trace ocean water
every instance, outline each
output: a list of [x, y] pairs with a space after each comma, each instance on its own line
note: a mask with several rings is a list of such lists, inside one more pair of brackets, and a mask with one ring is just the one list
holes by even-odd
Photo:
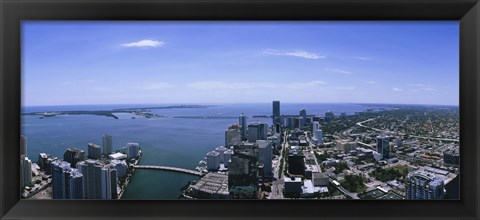
[[[113, 149], [120, 149], [128, 142], [136, 142], [140, 144], [143, 154], [140, 164], [147, 165], [162, 165], [193, 169], [197, 166], [199, 161], [205, 157], [206, 153], [221, 145], [224, 145], [224, 131], [231, 124], [238, 123], [238, 118], [224, 119], [147, 118], [136, 117], [136, 119], [130, 119], [134, 115], [127, 113], [116, 114], [120, 119], [110, 117], [91, 115], [60, 115], [42, 119], [38, 116], [22, 116], [22, 134], [27, 137], [27, 155], [33, 162], [37, 161], [39, 153], [46, 153], [54, 155], [61, 159], [66, 148], [74, 147], [87, 150], [87, 143], [94, 143], [101, 144], [101, 137], [105, 132], [113, 135]], [[180, 189], [190, 181], [198, 179], [198, 177], [185, 174], [154, 170], [136, 170], [134, 175], [122, 199], [176, 199], [180, 193]], [[271, 115], [272, 109], [272, 103], [263, 104], [224, 104], [206, 108], [151, 109], [153, 113], [170, 116], [232, 116], [236, 117], [243, 113], [248, 116], [259, 115]], [[287, 115], [298, 115], [300, 109], [306, 109], [307, 114], [323, 115], [326, 111], [331, 110], [337, 115], [343, 112], [350, 114], [362, 111], [370, 107], [357, 104], [287, 104], [281, 103], [281, 113]], [[101, 105], [24, 107], [23, 112], [63, 111], [76, 110], [109, 110], [117, 108], [170, 106], [164, 104], [160, 105], [150, 104], [148, 105]], [[271, 118], [255, 118], [249, 117], [248, 122], [262, 121], [271, 124]]]

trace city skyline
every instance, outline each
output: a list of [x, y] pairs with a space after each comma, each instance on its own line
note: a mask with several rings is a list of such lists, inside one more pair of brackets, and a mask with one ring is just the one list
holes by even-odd
[[188, 103], [267, 103], [271, 100], [280, 100], [284, 103], [374, 103], [459, 105], [459, 55], [458, 22], [23, 22], [22, 27], [22, 52], [23, 106], [102, 104]]

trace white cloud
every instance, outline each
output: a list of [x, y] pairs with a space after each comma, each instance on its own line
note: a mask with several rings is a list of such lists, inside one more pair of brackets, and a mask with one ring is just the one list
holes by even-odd
[[165, 42], [158, 41], [154, 40], [150, 40], [147, 39], [143, 40], [139, 40], [141, 41], [126, 43], [120, 45], [123, 47], [160, 47], [165, 45]]
[[373, 59], [370, 57], [358, 56], [356, 56], [352, 58], [365, 61], [369, 61]]
[[333, 87], [333, 89], [340, 90], [355, 90], [356, 88], [357, 87], [349, 86], [336, 86], [338, 87]]
[[189, 88], [205, 90], [214, 89], [232, 90], [239, 89], [263, 89], [280, 88], [297, 89], [313, 87], [326, 84], [326, 82], [316, 80], [318, 81], [302, 82], [283, 83], [261, 82], [234, 82], [230, 83], [219, 81], [201, 81], [190, 83], [186, 85]]
[[325, 68], [326, 71], [338, 73], [345, 74], [349, 74], [352, 72], [348, 71], [339, 69], [331, 68]]
[[173, 84], [162, 82], [148, 82], [150, 83], [145, 83], [144, 85], [139, 87], [139, 89], [148, 90], [159, 90], [163, 89], [172, 88], [176, 86]]
[[371, 84], [376, 84], [378, 82], [374, 81], [369, 81], [366, 83]]
[[322, 59], [327, 57], [324, 55], [320, 55], [302, 50], [288, 51], [284, 51], [272, 49], [263, 49], [265, 50], [261, 50], [260, 52], [265, 55], [284, 56], [290, 56], [303, 58], [308, 59]]
[[195, 82], [187, 84], [187, 87], [191, 88], [200, 89], [242, 89], [263, 88], [274, 88], [275, 86], [274, 84], [270, 83], [262, 83], [252, 82], [240, 83], [238, 82], [228, 83], [220, 81], [198, 81], [200, 82]]
[[287, 84], [278, 85], [277, 87], [282, 88], [294, 89], [298, 89], [307, 88], [316, 87], [320, 85], [326, 85], [326, 82], [317, 80], [318, 81], [304, 82], [295, 82]]
[[425, 91], [437, 91], [437, 89], [431, 87], [431, 86], [419, 83], [415, 83], [417, 84], [408, 84], [408, 86], [416, 88], [417, 89], [410, 90], [413, 91], [418, 91], [418, 89]]
[[393, 91], [398, 91], [396, 92], [405, 91], [402, 89], [397, 87], [393, 87]]

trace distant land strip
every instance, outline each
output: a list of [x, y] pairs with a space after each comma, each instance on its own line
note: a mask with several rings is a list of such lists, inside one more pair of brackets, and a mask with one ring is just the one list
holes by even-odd
[[203, 108], [214, 107], [214, 105], [173, 105], [175, 106], [153, 107], [149, 107], [127, 108], [123, 108], [110, 110], [96, 111], [62, 111], [40, 112], [36, 112], [22, 113], [22, 115], [36, 115], [44, 117], [52, 117], [58, 115], [94, 115], [110, 117], [117, 119], [118, 119], [118, 117], [112, 113], [134, 113], [140, 111], [145, 111], [148, 109], [164, 109], [187, 108]]
[[112, 113], [132, 113], [129, 111], [122, 111], [116, 110], [118, 111], [65, 111], [45, 112], [38, 112], [22, 113], [22, 115], [36, 115], [46, 117], [50, 117], [58, 115], [86, 115], [84, 114], [91, 115], [96, 115], [101, 116], [112, 117], [116, 119], [118, 119], [119, 118]]
[[136, 111], [144, 109], [167, 109], [184, 108], [204, 108], [215, 107], [215, 105], [172, 105], [174, 106], [170, 106], [152, 107], [144, 107], [130, 108], [126, 108], [112, 109], [115, 111]]

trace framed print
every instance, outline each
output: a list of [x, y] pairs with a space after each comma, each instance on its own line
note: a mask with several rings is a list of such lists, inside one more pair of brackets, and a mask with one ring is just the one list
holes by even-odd
[[415, 218], [474, 219], [478, 217], [478, 93], [479, 7], [477, 1], [395, 1], [391, 2], [269, 1], [188, 1], [180, 2], [158, 1], [69, 1], [2, 1], [1, 143], [2, 219], [35, 218], [264, 218], [381, 218], [402, 219]]

